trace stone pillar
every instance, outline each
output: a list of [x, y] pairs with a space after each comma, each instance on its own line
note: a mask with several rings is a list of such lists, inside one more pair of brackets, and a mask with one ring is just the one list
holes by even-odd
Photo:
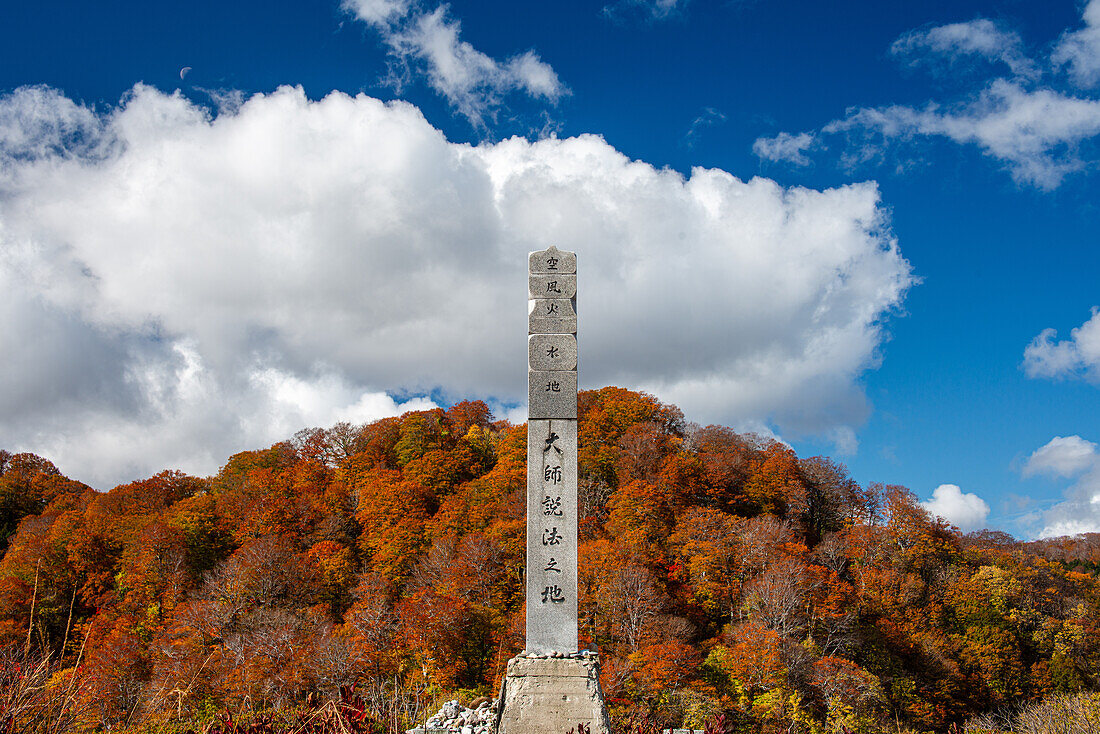
[[577, 649], [577, 410], [576, 255], [551, 248], [529, 254], [529, 399], [527, 485], [526, 645], [527, 653], [575, 653]]
[[609, 734], [609, 723], [598, 678], [598, 655], [578, 651], [577, 533], [578, 529], [577, 482], [577, 263], [575, 254], [551, 248], [529, 254], [529, 384], [526, 603], [526, 650], [510, 661], [502, 688], [496, 724], [497, 734], [566, 734], [571, 728], [579, 734], [584, 726], [590, 734]]

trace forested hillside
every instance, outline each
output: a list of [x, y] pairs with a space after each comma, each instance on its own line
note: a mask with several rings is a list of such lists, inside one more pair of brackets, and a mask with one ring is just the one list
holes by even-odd
[[[304, 431], [285, 443], [232, 456], [215, 477], [198, 478], [171, 471], [100, 494], [61, 475], [48, 460], [25, 454], [0, 454], [0, 526], [6, 551], [0, 566], [0, 634], [10, 663], [27, 648], [62, 661], [49, 684], [81, 701], [79, 719], [91, 728], [170, 720], [204, 721], [223, 708], [292, 707], [353, 684], [395, 728], [409, 724], [440, 696], [494, 694], [506, 661], [522, 649], [526, 428], [493, 419], [484, 403], [468, 402], [368, 424]], [[1097, 687], [1100, 667], [1100, 604], [1097, 539], [1023, 545], [999, 532], [964, 535], [926, 513], [904, 487], [856, 484], [841, 465], [824, 458], [799, 458], [783, 444], [719, 427], [687, 425], [679, 410], [645, 394], [611, 387], [580, 393], [580, 609], [583, 642], [600, 650], [604, 691], [615, 711], [646, 708], [665, 724], [695, 726], [724, 710], [727, 726], [746, 731], [851, 729], [937, 731], [1002, 704]]]

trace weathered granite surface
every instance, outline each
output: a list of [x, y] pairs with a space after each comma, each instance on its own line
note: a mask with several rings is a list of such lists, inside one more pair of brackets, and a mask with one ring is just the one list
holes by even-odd
[[529, 419], [577, 419], [577, 372], [543, 371], [529, 371]]
[[572, 317], [559, 319], [553, 318], [547, 318], [529, 317], [529, 333], [534, 334], [576, 334], [577, 330], [577, 317]]
[[534, 334], [529, 336], [529, 367], [533, 370], [572, 371], [576, 369], [578, 355], [576, 337], [570, 334], [555, 334]]
[[576, 295], [577, 281], [577, 275], [537, 274], [531, 274], [529, 278], [529, 298], [542, 299], [571, 299]]
[[578, 649], [577, 524], [577, 422], [573, 420], [551, 420], [531, 419], [528, 423], [528, 455], [529, 486], [527, 509], [526, 648], [529, 652], [546, 654], [552, 652], [573, 653]]
[[573, 298], [541, 298], [529, 300], [529, 316], [548, 318], [566, 318], [576, 316], [576, 305]]
[[577, 731], [582, 724], [588, 727], [591, 734], [609, 734], [610, 727], [598, 678], [599, 664], [597, 656], [548, 658], [534, 658], [519, 656], [509, 661], [506, 676], [502, 685], [500, 714], [496, 734], [565, 734], [571, 729]]
[[598, 658], [588, 651], [578, 652], [578, 630], [577, 381], [576, 255], [551, 248], [529, 254], [529, 400], [527, 482], [526, 651], [510, 661], [502, 686], [496, 734], [565, 734], [570, 730], [592, 734], [609, 734], [609, 724], [598, 677]]
[[574, 299], [540, 299], [529, 299], [529, 333], [534, 334], [552, 333], [563, 334], [575, 334], [577, 330], [577, 322], [576, 305]]
[[576, 273], [577, 262], [576, 253], [558, 250], [555, 246], [551, 245], [547, 250], [529, 252], [529, 273], [535, 274], [542, 273], [549, 273], [572, 274]]

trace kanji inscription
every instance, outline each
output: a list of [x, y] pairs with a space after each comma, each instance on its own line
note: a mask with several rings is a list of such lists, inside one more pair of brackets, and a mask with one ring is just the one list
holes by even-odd
[[550, 248], [529, 255], [529, 380], [526, 620], [526, 650], [539, 653], [577, 652], [577, 377], [576, 302], [577, 274], [575, 254]]

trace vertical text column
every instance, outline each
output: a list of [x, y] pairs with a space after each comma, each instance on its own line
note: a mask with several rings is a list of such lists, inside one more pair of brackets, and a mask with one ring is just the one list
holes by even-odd
[[526, 650], [538, 653], [577, 652], [577, 525], [577, 326], [576, 303], [577, 270], [575, 253], [560, 251], [554, 247], [529, 254], [529, 382], [526, 611]]

